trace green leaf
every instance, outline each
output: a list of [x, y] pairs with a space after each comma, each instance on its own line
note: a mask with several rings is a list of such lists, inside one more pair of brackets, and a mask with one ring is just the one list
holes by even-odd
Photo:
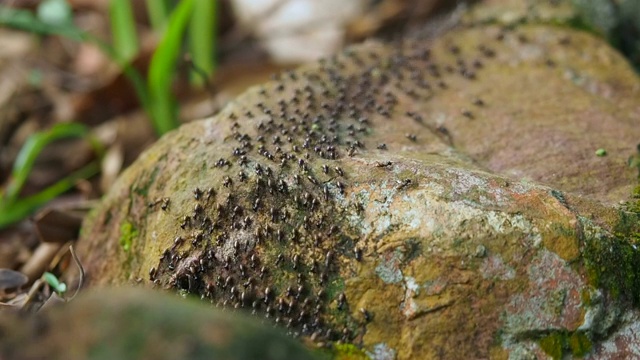
[[59, 294], [63, 294], [67, 289], [67, 287], [65, 283], [59, 281], [59, 279], [53, 274], [49, 272], [45, 272], [42, 277], [44, 281], [48, 284]]
[[30, 136], [25, 143], [18, 154], [14, 163], [9, 184], [2, 200], [11, 203], [16, 200], [28, 176], [31, 171], [37, 157], [46, 145], [52, 142], [63, 138], [76, 137], [85, 137], [88, 133], [88, 128], [82, 124], [76, 123], [60, 123], [55, 125], [47, 131], [39, 132]]
[[112, 41], [114, 50], [121, 60], [128, 62], [136, 56], [139, 50], [139, 47], [133, 11], [129, 0], [110, 0], [109, 7], [109, 16], [111, 21]]
[[217, 22], [216, 5], [217, 1], [213, 0], [194, 0], [194, 6], [193, 15], [190, 22], [189, 35], [189, 43], [192, 60], [194, 65], [202, 74], [195, 74], [191, 78], [192, 83], [199, 86], [203, 85], [206, 79], [203, 79], [201, 75], [208, 77], [212, 74], [215, 66], [216, 32]]
[[36, 194], [24, 199], [17, 199], [29, 175], [38, 156], [47, 145], [54, 141], [65, 138], [76, 137], [85, 138], [92, 146], [98, 157], [102, 157], [105, 148], [97, 139], [90, 135], [87, 127], [78, 123], [61, 123], [54, 125], [51, 129], [31, 135], [22, 147], [15, 160], [9, 182], [4, 192], [0, 198], [0, 229], [20, 220], [29, 215], [47, 202], [73, 187], [78, 179], [90, 177], [99, 171], [99, 166], [97, 161], [88, 165]]
[[194, 0], [182, 0], [171, 14], [167, 28], [161, 41], [151, 60], [148, 76], [148, 83], [149, 99], [153, 122], [156, 130], [159, 134], [163, 134], [177, 127], [179, 123], [177, 119], [177, 104], [175, 99], [171, 92], [172, 81], [176, 65], [181, 53], [182, 40], [185, 30], [193, 9]]
[[99, 173], [100, 169], [98, 161], [94, 161], [77, 171], [60, 180], [52, 185], [34, 195], [9, 203], [5, 201], [0, 201], [0, 230], [23, 219], [35, 212], [39, 208], [75, 186], [78, 180], [82, 179], [86, 179]]

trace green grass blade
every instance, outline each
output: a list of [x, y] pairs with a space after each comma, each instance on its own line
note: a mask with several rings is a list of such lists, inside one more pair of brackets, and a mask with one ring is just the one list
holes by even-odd
[[34, 164], [37, 157], [41, 152], [45, 146], [54, 141], [59, 139], [73, 137], [83, 137], [87, 135], [88, 130], [84, 125], [77, 123], [61, 123], [55, 125], [49, 130], [31, 135], [27, 140], [21, 149], [14, 163], [10, 180], [6, 190], [4, 198], [1, 200], [11, 203], [16, 200]]
[[104, 147], [97, 139], [90, 135], [87, 127], [78, 123], [61, 123], [55, 125], [51, 129], [31, 135], [27, 140], [21, 149], [14, 163], [10, 180], [4, 195], [0, 200], [0, 205], [6, 205], [15, 202], [31, 171], [37, 157], [48, 144], [54, 141], [65, 138], [74, 137], [86, 138], [89, 142], [99, 158], [104, 154]]
[[176, 65], [181, 53], [182, 38], [193, 10], [193, 0], [182, 0], [171, 14], [167, 28], [162, 39], [151, 60], [148, 76], [148, 86], [150, 105], [152, 112], [152, 119], [155, 129], [159, 134], [163, 134], [175, 128], [179, 125], [177, 118], [177, 104], [175, 99], [171, 92], [171, 85]]
[[33, 213], [39, 208], [53, 199], [74, 187], [78, 180], [89, 178], [99, 173], [100, 169], [98, 161], [95, 161], [62, 179], [38, 193], [29, 197], [21, 199], [11, 203], [0, 201], [0, 229], [4, 228], [25, 218]]
[[[216, 0], [194, 0], [194, 6], [193, 15], [190, 22], [189, 33], [189, 43], [191, 56], [194, 66], [208, 78], [213, 73], [215, 66], [216, 34], [217, 21]], [[192, 84], [199, 86], [204, 85], [206, 79], [202, 78], [201, 74], [192, 73], [190, 77]]]
[[128, 0], [110, 0], [109, 5], [109, 15], [111, 23], [112, 39], [113, 48], [120, 58], [127, 62], [134, 58], [137, 54], [139, 50], [138, 40], [131, 2]]
[[156, 33], [161, 34], [163, 33], [167, 22], [169, 17], [169, 4], [167, 0], [146, 0], [146, 6], [152, 28]]

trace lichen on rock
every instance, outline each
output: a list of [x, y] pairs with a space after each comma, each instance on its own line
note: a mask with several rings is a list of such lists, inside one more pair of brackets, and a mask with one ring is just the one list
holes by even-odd
[[[373, 41], [348, 49], [334, 58], [279, 75], [274, 81], [249, 90], [212, 118], [191, 123], [164, 137], [125, 172], [84, 227], [79, 247], [92, 285], [134, 283], [191, 294], [222, 308], [239, 309], [267, 318], [308, 343], [345, 352], [354, 346], [372, 358], [482, 358], [523, 354], [552, 357], [598, 353], [599, 344], [615, 336], [636, 312], [624, 306], [637, 303], [635, 244], [629, 241], [635, 225], [619, 227], [627, 213], [615, 204], [629, 197], [637, 175], [625, 165], [639, 138], [640, 82], [624, 59], [592, 35], [555, 26], [527, 24], [506, 28], [500, 25], [465, 24], [431, 40], [416, 36], [389, 45]], [[124, 224], [138, 233], [125, 249], [119, 242]], [[608, 149], [605, 158], [593, 154], [599, 148]], [[612, 318], [604, 327], [593, 318]]]

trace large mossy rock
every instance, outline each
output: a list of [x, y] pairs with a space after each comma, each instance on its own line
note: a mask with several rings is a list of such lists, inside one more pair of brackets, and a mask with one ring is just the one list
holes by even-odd
[[[85, 225], [79, 249], [93, 285], [136, 283], [193, 294], [222, 308], [245, 308], [273, 321], [292, 334], [347, 356], [367, 356], [374, 359], [559, 358], [566, 356], [622, 356], [634, 354], [633, 330], [639, 326], [637, 307], [640, 297], [640, 254], [635, 250], [640, 231], [638, 205], [631, 195], [637, 183], [637, 170], [626, 166], [640, 139], [640, 81], [625, 60], [602, 41], [586, 33], [555, 26], [526, 24], [504, 28], [500, 25], [459, 26], [432, 40], [418, 37], [391, 44], [371, 42], [349, 49], [335, 58], [281, 75], [277, 80], [249, 90], [211, 119], [193, 122], [165, 136], [126, 171]], [[597, 157], [598, 148], [607, 153]]]
[[106, 359], [211, 359], [244, 360], [267, 359], [273, 360], [292, 359], [316, 359], [323, 358], [309, 352], [303, 346], [280, 331], [274, 331], [269, 324], [260, 325], [258, 321], [251, 321], [249, 317], [209, 311], [206, 306], [155, 291], [139, 289], [103, 289], [85, 294], [68, 304], [59, 305], [30, 318], [4, 312], [0, 318], [0, 359]]

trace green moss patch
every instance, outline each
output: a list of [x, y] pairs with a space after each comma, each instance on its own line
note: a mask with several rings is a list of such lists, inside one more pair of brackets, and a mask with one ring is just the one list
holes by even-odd
[[[584, 261], [591, 283], [595, 286], [609, 291], [615, 299], [631, 301], [634, 306], [638, 306], [640, 302], [640, 274], [637, 270], [640, 266], [640, 249], [638, 248], [640, 240], [640, 199], [619, 212], [619, 219], [613, 230], [613, 235], [593, 238], [587, 240], [584, 245], [583, 252]], [[633, 198], [640, 198], [640, 185], [634, 189]]]
[[640, 251], [636, 250], [636, 246], [627, 240], [616, 237], [609, 237], [601, 239], [590, 239], [585, 243], [584, 252], [584, 261], [590, 280], [593, 285], [606, 290], [610, 292], [616, 300], [622, 298], [632, 301], [633, 304], [637, 306], [640, 301], [640, 274], [636, 273], [640, 262]]
[[123, 251], [128, 253], [131, 249], [134, 240], [139, 237], [139, 232], [132, 223], [127, 221], [122, 224], [120, 228], [120, 235], [119, 242], [120, 246]]
[[583, 357], [591, 351], [592, 347], [591, 341], [584, 333], [578, 332], [554, 331], [539, 340], [540, 347], [554, 360], [563, 359], [565, 355], [571, 354], [575, 357]]
[[334, 344], [333, 349], [334, 360], [365, 360], [370, 358], [364, 352], [353, 344], [339, 343], [341, 344]]

